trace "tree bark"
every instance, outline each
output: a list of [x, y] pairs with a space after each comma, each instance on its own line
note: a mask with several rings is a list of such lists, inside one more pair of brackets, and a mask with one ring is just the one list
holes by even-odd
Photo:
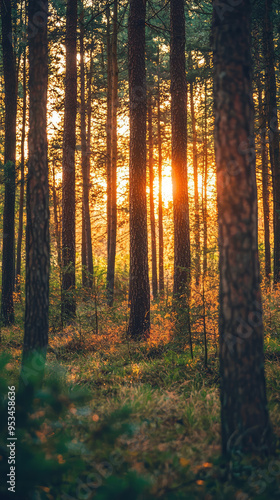
[[268, 112], [269, 142], [269, 148], [273, 187], [273, 215], [274, 237], [274, 283], [280, 283], [280, 162], [279, 139], [278, 123], [277, 102], [276, 86], [275, 67], [275, 57], [273, 37], [273, 27], [271, 18], [272, 14], [272, 0], [265, 0], [265, 8], [263, 30], [263, 53], [266, 66], [265, 72], [267, 85], [266, 88], [266, 97]]
[[76, 57], [77, 51], [76, 47], [77, 33], [77, 0], [67, 0], [66, 23], [66, 68], [65, 91], [65, 107], [64, 124], [63, 147], [63, 166], [62, 189], [62, 297], [62, 323], [75, 317], [76, 311], [75, 284], [75, 159], [76, 137], [77, 90], [77, 66]]
[[21, 263], [22, 237], [23, 237], [23, 220], [24, 198], [24, 178], [25, 156], [24, 148], [25, 142], [26, 113], [26, 50], [24, 47], [23, 64], [23, 96], [22, 119], [21, 144], [21, 155], [20, 170], [21, 174], [20, 181], [20, 188], [19, 211], [19, 225], [18, 229], [17, 252], [16, 268], [15, 279], [16, 291], [20, 291]]
[[153, 143], [153, 134], [152, 111], [152, 103], [150, 98], [148, 105], [148, 123], [149, 145], [149, 180], [150, 202], [150, 213], [151, 235], [151, 243], [152, 265], [152, 286], [153, 298], [156, 299], [158, 294], [157, 269], [156, 243], [155, 215], [154, 208], [154, 172]]
[[158, 50], [158, 82], [157, 113], [157, 125], [158, 147], [158, 169], [159, 187], [158, 210], [159, 237], [159, 290], [160, 294], [164, 294], [164, 252], [163, 229], [163, 214], [162, 191], [162, 148], [161, 125], [161, 121], [160, 98], [161, 97], [160, 90], [160, 71], [159, 48]]
[[1, 313], [2, 321], [5, 326], [14, 323], [14, 305], [13, 300], [14, 278], [14, 248], [15, 206], [15, 171], [16, 149], [16, 119], [17, 107], [16, 72], [14, 52], [11, 38], [12, 28], [11, 0], [1, 0], [2, 36], [3, 63], [5, 95], [5, 136], [4, 159], [5, 199], [4, 203], [3, 224], [3, 242], [2, 265], [2, 290]]
[[[35, 36], [29, 38], [29, 129], [28, 142], [29, 152], [27, 190], [26, 196], [27, 214], [26, 249], [26, 299], [24, 340], [21, 379], [25, 384], [30, 382], [29, 375], [41, 381], [48, 340], [49, 290], [49, 265], [50, 253], [49, 230], [49, 194], [47, 148], [47, 101], [48, 67], [47, 17], [48, 1], [29, 0], [28, 17], [30, 23], [36, 16], [40, 16], [40, 27]], [[30, 374], [30, 365], [35, 373]]]
[[110, 302], [111, 298], [111, 294], [109, 288], [108, 275], [110, 254], [111, 242], [112, 204], [112, 76], [113, 78], [112, 69], [112, 47], [110, 29], [110, 7], [107, 3], [106, 13], [107, 23], [107, 31], [106, 35], [107, 45], [107, 108], [106, 131], [106, 159], [107, 181], [107, 301]]
[[89, 184], [88, 161], [86, 126], [86, 116], [85, 93], [85, 79], [84, 56], [84, 27], [83, 22], [84, 14], [82, 9], [80, 17], [80, 60], [81, 108], [81, 138], [82, 160], [83, 195], [83, 225], [82, 232], [83, 230], [82, 238], [84, 247], [82, 249], [82, 264], [86, 264], [86, 269], [83, 268], [83, 284], [92, 288], [93, 270], [92, 245], [91, 238], [91, 228], [89, 204]]
[[117, 50], [117, 36], [118, 22], [117, 18], [118, 12], [118, 1], [114, 0], [113, 25], [112, 43], [111, 47], [112, 89], [112, 109], [111, 113], [112, 117], [111, 140], [111, 174], [110, 179], [111, 183], [110, 192], [111, 197], [109, 218], [110, 217], [109, 229], [110, 233], [109, 240], [107, 273], [107, 286], [108, 304], [111, 308], [113, 304], [114, 294], [115, 268], [116, 245], [117, 229], [117, 157], [118, 153], [117, 146], [117, 119], [118, 97], [118, 73]]
[[187, 90], [185, 66], [185, 31], [184, 0], [171, 0], [170, 6], [171, 10], [171, 36], [170, 59], [171, 89], [171, 114], [172, 136], [172, 169], [173, 191], [174, 217], [174, 286], [173, 293], [175, 298], [179, 298], [186, 293], [190, 279], [190, 245], [189, 222], [188, 186], [187, 177], [187, 123], [186, 90]]
[[150, 327], [150, 295], [148, 269], [147, 209], [146, 194], [146, 114], [147, 110], [146, 97], [145, 52], [145, 22], [146, 6], [144, 0], [130, 0], [130, 9], [128, 27], [128, 42], [129, 52], [128, 56], [129, 70], [130, 125], [130, 281], [129, 286], [130, 314], [128, 330], [128, 336], [135, 340], [148, 336]]
[[262, 307], [259, 280], [259, 270], [257, 236], [257, 199], [255, 165], [254, 144], [254, 116], [252, 92], [251, 43], [251, 2], [243, 0], [230, 12], [225, 12], [221, 17], [214, 4], [212, 29], [213, 39], [215, 146], [217, 173], [217, 189], [220, 257], [219, 263], [220, 273], [220, 305], [219, 322], [220, 344], [221, 400], [222, 449], [225, 456], [237, 451], [246, 452], [258, 452], [269, 451], [271, 446], [271, 430], [267, 406], [264, 369]]
[[198, 164], [197, 157], [198, 159], [197, 142], [196, 117], [195, 116], [193, 91], [193, 83], [191, 80], [190, 85], [190, 97], [191, 113], [192, 127], [193, 159], [194, 181], [194, 193], [195, 215], [195, 223], [194, 227], [195, 239], [195, 275], [196, 285], [200, 284], [199, 283], [200, 273], [200, 222], [199, 205], [198, 182]]

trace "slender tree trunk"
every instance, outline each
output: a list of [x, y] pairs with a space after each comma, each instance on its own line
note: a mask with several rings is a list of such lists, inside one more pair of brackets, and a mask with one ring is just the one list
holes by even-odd
[[24, 49], [23, 62], [23, 94], [22, 117], [21, 145], [21, 157], [20, 170], [21, 174], [20, 181], [20, 188], [19, 211], [19, 225], [18, 229], [17, 250], [16, 270], [15, 277], [16, 290], [20, 291], [21, 264], [22, 236], [23, 238], [23, 219], [24, 197], [24, 178], [25, 156], [24, 147], [25, 143], [26, 111], [26, 49]]
[[[110, 29], [110, 8], [108, 3], [107, 6], [106, 12], [107, 22], [107, 32], [106, 36], [107, 40], [107, 109], [106, 132], [106, 159], [107, 181], [107, 275], [108, 273], [111, 242], [112, 202], [112, 75], [112, 47]], [[107, 281], [107, 296], [108, 302], [110, 301], [108, 285], [108, 279]]]
[[56, 189], [55, 180], [55, 167], [53, 163], [52, 173], [53, 175], [52, 192], [53, 200], [54, 214], [55, 232], [57, 251], [58, 265], [61, 273], [61, 236], [60, 225], [58, 209], [58, 202]]
[[75, 316], [76, 312], [75, 283], [75, 179], [75, 159], [76, 137], [77, 90], [77, 66], [76, 57], [77, 51], [76, 47], [77, 33], [77, 0], [67, 0], [66, 23], [66, 65], [65, 98], [64, 133], [63, 140], [63, 167], [62, 190], [62, 298], [62, 322], [69, 320]]
[[266, 93], [266, 97], [268, 112], [269, 142], [269, 148], [273, 187], [273, 215], [274, 237], [274, 283], [280, 283], [280, 162], [279, 139], [278, 123], [277, 102], [276, 86], [275, 67], [275, 57], [273, 35], [273, 27], [271, 18], [272, 14], [272, 0], [265, 0], [265, 11], [263, 29], [263, 53], [266, 66], [266, 80], [267, 84]]
[[194, 97], [193, 95], [194, 91], [193, 86], [193, 82], [190, 82], [190, 101], [191, 109], [192, 131], [193, 135], [192, 139], [193, 145], [193, 158], [194, 180], [194, 193], [195, 215], [195, 223], [194, 227], [195, 239], [195, 276], [196, 284], [199, 285], [200, 271], [200, 222], [199, 205], [198, 182], [198, 164], [197, 157], [198, 159], [197, 145], [197, 141], [196, 120], [194, 106]]
[[257, 236], [257, 199], [255, 165], [255, 156], [247, 154], [240, 148], [240, 144], [250, 144], [254, 146], [254, 116], [252, 92], [251, 43], [251, 13], [250, 2], [243, 0], [230, 12], [225, 12], [221, 20], [216, 9], [213, 10], [213, 48], [215, 135], [220, 260], [220, 308], [219, 319], [220, 341], [221, 401], [222, 449], [225, 456], [234, 452], [258, 452], [269, 451], [271, 444], [271, 429], [268, 415], [264, 371], [262, 306], [259, 279], [259, 270]]
[[83, 196], [83, 222], [82, 232], [83, 230], [82, 238], [84, 246], [82, 250], [82, 262], [85, 257], [86, 271], [83, 276], [84, 281], [83, 284], [92, 288], [93, 264], [92, 254], [91, 229], [89, 203], [89, 185], [88, 162], [87, 146], [86, 127], [86, 117], [85, 94], [85, 80], [84, 57], [84, 29], [83, 22], [84, 14], [82, 9], [80, 20], [80, 67], [81, 89], [81, 137], [82, 159]]
[[108, 305], [113, 306], [114, 291], [115, 269], [116, 244], [117, 230], [117, 153], [117, 119], [118, 97], [118, 73], [117, 50], [117, 39], [118, 21], [117, 17], [118, 13], [118, 0], [114, 0], [113, 26], [112, 43], [111, 51], [112, 61], [112, 111], [112, 131], [111, 168], [111, 185], [110, 192], [111, 196], [110, 219], [109, 230], [110, 232], [109, 241], [107, 275], [107, 283]]
[[158, 294], [157, 269], [156, 243], [155, 217], [154, 206], [154, 172], [153, 143], [152, 108], [152, 103], [150, 98], [148, 105], [148, 123], [149, 145], [149, 176], [150, 206], [150, 213], [151, 235], [151, 242], [152, 264], [152, 284], [153, 298], [156, 299]]
[[50, 253], [49, 230], [49, 198], [47, 144], [47, 101], [48, 67], [47, 17], [48, 7], [48, 1], [29, 0], [28, 13], [30, 23], [40, 11], [40, 19], [45, 19], [35, 36], [29, 38], [29, 134], [28, 139], [29, 153], [27, 191], [26, 195], [27, 215], [26, 250], [26, 294], [25, 325], [23, 351], [21, 379], [25, 385], [31, 383], [30, 376], [33, 380], [42, 381], [44, 363], [48, 341], [49, 289], [49, 265]]
[[14, 232], [15, 222], [14, 218], [15, 214], [15, 171], [16, 149], [16, 121], [17, 105], [16, 74], [15, 59], [13, 51], [13, 46], [10, 38], [12, 31], [11, 0], [1, 0], [2, 36], [3, 63], [5, 95], [5, 136], [4, 159], [5, 197], [3, 220], [3, 243], [2, 266], [2, 292], [1, 315], [4, 326], [14, 323], [14, 307], [13, 300], [14, 278]]
[[148, 271], [148, 249], [147, 224], [146, 179], [146, 86], [145, 63], [145, 17], [146, 11], [145, 2], [137, 0], [130, 0], [130, 9], [128, 26], [129, 68], [130, 125], [130, 281], [129, 286], [130, 314], [128, 330], [128, 336], [136, 340], [148, 335], [150, 327], [150, 295]]
[[161, 125], [161, 121], [160, 98], [160, 71], [159, 48], [158, 50], [158, 87], [157, 110], [157, 125], [158, 147], [158, 167], [159, 187], [158, 210], [159, 237], [159, 290], [160, 294], [164, 294], [164, 252], [163, 229], [163, 214], [162, 191], [162, 148]]
[[173, 191], [174, 217], [174, 287], [173, 292], [175, 299], [185, 295], [186, 291], [189, 287], [190, 275], [190, 245], [189, 222], [188, 188], [187, 175], [187, 119], [186, 96], [185, 49], [185, 27], [184, 4], [184, 0], [171, 0], [171, 37], [170, 60], [171, 86], [171, 113], [172, 135], [172, 169]]
[[207, 80], [205, 80], [205, 97], [204, 120], [204, 130], [205, 134], [204, 141], [204, 184], [203, 188], [204, 192], [203, 211], [203, 276], [205, 277], [207, 270], [207, 193], [208, 171], [208, 141], [207, 118]]
[[270, 279], [271, 273], [271, 262], [270, 239], [270, 219], [269, 198], [268, 175], [268, 162], [266, 142], [266, 120], [265, 107], [262, 96], [262, 89], [260, 75], [259, 71], [260, 71], [259, 65], [256, 79], [257, 79], [258, 97], [259, 118], [260, 138], [261, 151], [262, 185], [262, 200], [263, 204], [264, 226], [265, 259], [265, 275], [267, 279]]

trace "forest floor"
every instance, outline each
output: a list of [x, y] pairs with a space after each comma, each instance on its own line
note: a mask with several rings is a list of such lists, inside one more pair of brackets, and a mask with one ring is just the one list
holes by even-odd
[[[167, 308], [161, 304], [153, 304], [151, 337], [147, 342], [131, 343], [124, 336], [127, 323], [127, 306], [123, 301], [110, 311], [106, 307], [95, 311], [92, 301], [86, 300], [79, 304], [76, 322], [61, 330], [54, 314], [50, 326], [50, 346], [47, 358], [44, 389], [34, 395], [29, 407], [25, 412], [19, 395], [19, 414], [17, 450], [17, 469], [21, 492], [12, 498], [27, 500], [30, 488], [37, 492], [32, 498], [55, 500], [87, 500], [94, 498], [101, 500], [182, 499], [234, 499], [239, 500], [280, 498], [280, 454], [267, 458], [237, 456], [227, 465], [221, 460], [219, 382], [217, 346], [209, 340], [207, 368], [204, 363], [203, 342], [198, 334], [194, 338], [194, 359], [188, 349], [180, 353], [169, 340], [173, 322]], [[275, 317], [270, 315], [270, 332], [265, 337], [266, 377], [270, 414], [276, 436], [280, 437], [280, 346]], [[5, 375], [1, 383], [1, 391], [18, 380], [24, 327], [19, 323], [9, 329], [2, 329], [2, 351], [10, 355], [9, 359], [2, 355], [1, 366]], [[32, 476], [26, 464], [26, 454], [29, 454], [33, 469]], [[6, 419], [1, 428], [2, 436], [5, 431]], [[1, 490], [2, 498], [10, 498]], [[5, 439], [1, 436], [1, 450]], [[99, 316], [96, 328], [96, 311]]]

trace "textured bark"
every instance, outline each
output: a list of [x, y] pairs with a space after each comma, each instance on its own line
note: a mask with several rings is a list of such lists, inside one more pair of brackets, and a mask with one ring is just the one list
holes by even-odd
[[83, 197], [82, 240], [82, 258], [83, 272], [82, 277], [83, 285], [92, 288], [93, 266], [91, 232], [91, 227], [89, 203], [89, 182], [87, 142], [86, 129], [86, 116], [85, 93], [85, 79], [84, 56], [84, 32], [83, 19], [84, 15], [82, 10], [80, 17], [80, 83], [81, 105], [80, 109], [81, 113], [81, 138], [82, 160]]
[[110, 193], [111, 197], [109, 218], [110, 217], [109, 229], [110, 233], [109, 240], [107, 273], [107, 285], [108, 305], [113, 306], [114, 291], [115, 269], [116, 244], [117, 230], [117, 156], [118, 152], [117, 147], [117, 119], [118, 97], [118, 73], [117, 50], [117, 33], [118, 21], [117, 17], [118, 13], [118, 1], [114, 0], [113, 25], [112, 44], [111, 51], [112, 63], [112, 109], [111, 113], [112, 117], [111, 140], [112, 140], [111, 159], [111, 174], [110, 178], [111, 184]]
[[260, 137], [261, 155], [262, 184], [262, 201], [263, 205], [264, 227], [265, 258], [265, 275], [267, 279], [270, 279], [271, 273], [271, 261], [270, 238], [270, 219], [269, 198], [268, 175], [268, 162], [266, 142], [266, 120], [265, 107], [262, 95], [262, 89], [259, 68], [258, 69], [256, 80], [257, 80], [258, 96], [259, 120]]
[[148, 249], [147, 226], [146, 179], [146, 113], [147, 109], [146, 100], [145, 50], [145, 0], [130, 0], [130, 9], [128, 27], [128, 41], [129, 53], [128, 57], [129, 69], [130, 124], [130, 281], [129, 286], [130, 314], [128, 330], [128, 335], [135, 340], [148, 335], [150, 327], [150, 296], [148, 272]]
[[15, 280], [16, 290], [20, 291], [21, 264], [22, 236], [23, 238], [23, 219], [24, 197], [24, 178], [25, 156], [24, 147], [25, 143], [26, 121], [26, 51], [24, 48], [23, 63], [23, 94], [22, 117], [21, 146], [21, 150], [20, 171], [21, 175], [20, 180], [20, 188], [19, 211], [19, 224], [18, 229], [17, 250], [16, 269], [15, 276]]
[[152, 286], [153, 298], [156, 299], [158, 294], [157, 267], [156, 244], [155, 214], [154, 209], [154, 172], [153, 143], [153, 134], [152, 111], [152, 103], [150, 99], [148, 106], [148, 124], [149, 146], [149, 181], [150, 203], [150, 213], [151, 235], [151, 243], [152, 265]]
[[184, 294], [189, 283], [190, 275], [190, 246], [189, 223], [188, 188], [187, 175], [187, 119], [186, 96], [185, 49], [185, 31], [184, 0], [171, 0], [170, 6], [171, 22], [170, 72], [171, 76], [171, 112], [172, 134], [172, 169], [173, 191], [174, 217], [174, 287], [173, 291], [174, 297], [178, 298]]
[[158, 148], [158, 170], [159, 186], [158, 209], [159, 238], [159, 291], [162, 295], [164, 292], [164, 252], [163, 229], [163, 215], [162, 192], [162, 148], [161, 125], [161, 119], [160, 100], [161, 96], [160, 91], [160, 69], [159, 52], [158, 48], [158, 80], [157, 113], [157, 126]]
[[273, 187], [273, 215], [274, 237], [274, 283], [280, 283], [280, 161], [279, 140], [278, 121], [275, 72], [275, 57], [273, 35], [273, 27], [271, 18], [272, 14], [272, 0], [265, 0], [265, 11], [263, 29], [263, 53], [266, 66], [266, 83], [267, 81], [266, 95], [268, 114], [269, 140], [269, 148]]
[[3, 243], [2, 266], [2, 291], [1, 314], [3, 324], [8, 325], [14, 322], [14, 308], [13, 299], [14, 277], [14, 227], [15, 223], [14, 219], [15, 211], [15, 170], [16, 148], [16, 119], [17, 105], [16, 74], [15, 59], [13, 51], [13, 47], [9, 37], [12, 32], [11, 0], [1, 0], [2, 36], [3, 63], [5, 95], [5, 136], [4, 159], [5, 191], [5, 196], [3, 220]]
[[[49, 194], [47, 148], [47, 95], [48, 73], [48, 47], [46, 22], [42, 26], [34, 37], [29, 38], [29, 127], [28, 144], [29, 152], [26, 201], [27, 213], [26, 248], [26, 297], [24, 343], [23, 348], [22, 377], [30, 359], [37, 355], [45, 357], [48, 341], [49, 286], [49, 265], [50, 253], [49, 230]], [[28, 10], [29, 23], [40, 11], [40, 19], [46, 19], [46, 14], [48, 10], [48, 1], [30, 0]], [[38, 373], [39, 379], [42, 374], [42, 369]]]
[[194, 94], [193, 86], [193, 82], [190, 82], [190, 101], [191, 109], [192, 131], [193, 157], [194, 183], [194, 194], [195, 216], [194, 232], [195, 234], [195, 276], [196, 284], [199, 285], [200, 271], [200, 222], [199, 205], [198, 182], [198, 162], [197, 139], [196, 120], [194, 106], [194, 99], [193, 92]]
[[63, 166], [62, 189], [62, 297], [62, 322], [66, 321], [74, 317], [76, 313], [75, 284], [75, 158], [76, 136], [77, 91], [77, 66], [76, 57], [77, 51], [76, 47], [77, 33], [77, 0], [67, 0], [66, 23], [66, 68], [65, 91], [65, 104], [63, 146]]
[[213, 13], [214, 109], [215, 117], [215, 147], [216, 159], [220, 262], [220, 311], [219, 322], [220, 344], [221, 400], [222, 443], [223, 454], [229, 454], [237, 450], [244, 452], [253, 452], [269, 451], [271, 443], [271, 429], [268, 416], [264, 370], [262, 306], [259, 279], [259, 269], [257, 239], [257, 200], [255, 166], [254, 146], [253, 99], [252, 100], [250, 2], [243, 0], [230, 13], [226, 12], [221, 20], [215, 7]]

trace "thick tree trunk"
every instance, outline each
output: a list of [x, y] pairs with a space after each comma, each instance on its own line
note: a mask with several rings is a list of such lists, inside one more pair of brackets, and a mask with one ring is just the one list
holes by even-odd
[[150, 213], [151, 235], [151, 243], [152, 265], [152, 286], [153, 298], [156, 299], [158, 294], [157, 269], [156, 243], [155, 215], [154, 208], [154, 172], [153, 143], [152, 104], [153, 103], [149, 99], [148, 110], [148, 124], [149, 146], [149, 180], [150, 202]]
[[[45, 19], [35, 37], [29, 37], [29, 126], [28, 144], [29, 150], [28, 173], [26, 201], [27, 209], [26, 254], [26, 300], [24, 341], [21, 379], [25, 385], [30, 382], [29, 375], [41, 381], [48, 340], [49, 290], [49, 263], [50, 253], [49, 230], [49, 194], [47, 148], [47, 99], [48, 65], [47, 17], [48, 1], [30, 0], [28, 10], [29, 23], [40, 11], [40, 20]], [[29, 369], [30, 365], [34, 369], [32, 374]], [[37, 374], [34, 368], [38, 368]]]
[[20, 170], [21, 174], [20, 181], [20, 188], [19, 211], [19, 224], [18, 228], [17, 251], [16, 270], [15, 275], [15, 279], [16, 291], [20, 291], [21, 264], [22, 236], [23, 238], [23, 220], [24, 198], [24, 178], [25, 156], [24, 148], [25, 144], [26, 118], [26, 51], [24, 48], [23, 63], [23, 94], [22, 117], [21, 146], [21, 157]]
[[187, 175], [187, 119], [186, 96], [185, 49], [185, 31], [184, 0], [171, 0], [171, 36], [170, 59], [171, 87], [171, 112], [172, 134], [172, 169], [173, 191], [174, 215], [174, 287], [173, 292], [175, 299], [183, 296], [189, 286], [190, 276], [190, 245], [189, 222], [188, 188]]
[[158, 210], [159, 237], [159, 290], [160, 294], [164, 294], [164, 252], [163, 229], [163, 214], [162, 191], [162, 148], [161, 125], [161, 121], [160, 98], [161, 97], [160, 90], [160, 73], [159, 48], [158, 50], [158, 85], [157, 108], [157, 125], [158, 147], [158, 169], [159, 187]]
[[265, 11], [263, 29], [263, 53], [266, 66], [266, 80], [267, 84], [266, 93], [266, 97], [268, 112], [269, 142], [269, 148], [273, 187], [273, 215], [274, 237], [274, 283], [280, 283], [280, 161], [279, 140], [278, 121], [275, 72], [275, 57], [273, 35], [273, 27], [271, 18], [272, 14], [272, 0], [265, 0]]
[[88, 286], [92, 289], [93, 265], [91, 235], [91, 228], [89, 204], [89, 184], [88, 161], [86, 127], [86, 116], [85, 93], [85, 80], [84, 57], [84, 41], [83, 10], [80, 17], [80, 62], [81, 106], [81, 138], [82, 160], [83, 195], [82, 244], [82, 257], [83, 273], [82, 277], [84, 286]]
[[195, 240], [195, 276], [196, 284], [199, 285], [200, 271], [200, 222], [199, 205], [198, 182], [198, 162], [197, 139], [196, 120], [194, 106], [194, 97], [193, 95], [194, 91], [193, 86], [193, 82], [190, 82], [190, 101], [191, 109], [192, 131], [193, 155], [194, 184], [194, 193], [195, 215], [195, 222], [194, 226]]
[[[250, 2], [243, 0], [231, 12], [219, 17], [217, 9], [213, 9], [213, 50], [214, 84], [215, 140], [216, 159], [220, 261], [220, 315], [219, 320], [220, 342], [221, 400], [222, 448], [225, 455], [235, 451], [250, 452], [258, 452], [270, 450], [271, 429], [268, 416], [264, 370], [262, 306], [259, 279], [259, 269], [257, 239], [257, 199], [255, 165], [255, 156], [247, 153], [249, 144], [254, 151], [254, 117], [253, 110], [250, 42], [251, 24]], [[245, 149], [239, 145], [245, 144]]]
[[109, 232], [110, 230], [108, 254], [107, 279], [108, 306], [113, 306], [114, 291], [115, 269], [116, 244], [117, 230], [117, 153], [117, 119], [118, 97], [118, 73], [117, 50], [117, 36], [118, 22], [117, 18], [118, 12], [118, 0], [114, 0], [113, 28], [111, 52], [112, 60], [112, 109], [111, 113], [112, 117], [112, 121], [111, 138], [112, 142], [111, 157], [111, 174], [110, 178], [111, 184], [110, 193], [111, 197]]
[[128, 26], [129, 66], [130, 126], [130, 281], [129, 286], [130, 314], [128, 330], [128, 336], [136, 340], [148, 335], [150, 327], [150, 295], [148, 271], [148, 249], [147, 224], [146, 179], [146, 86], [145, 63], [145, 2], [141, 0], [130, 0], [130, 9]]
[[65, 97], [64, 132], [63, 141], [63, 167], [62, 190], [62, 298], [62, 322], [69, 320], [75, 316], [76, 312], [75, 283], [75, 159], [76, 137], [77, 90], [77, 67], [76, 56], [77, 52], [76, 48], [77, 32], [77, 0], [67, 0], [66, 23], [66, 64]]
[[8, 325], [14, 322], [14, 307], [13, 300], [14, 278], [14, 230], [15, 222], [14, 218], [15, 214], [15, 171], [16, 149], [16, 117], [17, 107], [16, 72], [15, 61], [12, 44], [10, 38], [12, 31], [11, 0], [1, 0], [2, 36], [3, 63], [5, 94], [5, 136], [4, 159], [5, 195], [3, 221], [3, 243], [2, 266], [2, 291], [1, 314], [3, 324]]

